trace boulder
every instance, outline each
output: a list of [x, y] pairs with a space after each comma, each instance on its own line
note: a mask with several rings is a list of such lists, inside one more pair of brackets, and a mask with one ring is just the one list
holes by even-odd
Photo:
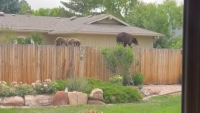
[[160, 95], [158, 94], [162, 91], [155, 89], [150, 89], [149, 92], [150, 95]]
[[103, 93], [102, 89], [96, 88], [97, 89], [93, 89], [90, 94], [90, 97], [88, 98], [95, 100], [99, 100], [103, 101], [104, 100], [103, 97]]
[[46, 106], [51, 105], [52, 100], [53, 96], [54, 95], [25, 95], [25, 105], [28, 106]]
[[57, 91], [52, 100], [51, 105], [55, 106], [64, 105], [68, 105], [69, 103], [68, 93], [67, 93], [63, 91]]
[[23, 98], [18, 96], [13, 96], [15, 97], [7, 97], [3, 99], [3, 101], [2, 105], [5, 106], [24, 106], [24, 99]]
[[69, 104], [72, 105], [86, 105], [87, 104], [87, 100], [88, 100], [87, 94], [80, 92], [75, 91], [71, 92], [68, 92]]
[[99, 100], [88, 100], [87, 104], [96, 105], [105, 105], [105, 103]]
[[0, 106], [3, 105], [3, 99], [5, 98], [1, 97], [0, 98]]

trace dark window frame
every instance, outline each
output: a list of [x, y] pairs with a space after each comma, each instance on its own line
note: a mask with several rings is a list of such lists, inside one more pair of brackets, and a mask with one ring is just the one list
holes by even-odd
[[183, 53], [182, 57], [183, 57], [182, 61], [183, 63], [182, 70], [183, 76], [182, 93], [182, 97], [181, 112], [184, 113], [200, 113], [200, 66], [200, 11], [200, 1], [198, 0], [184, 0], [184, 15], [183, 34]]

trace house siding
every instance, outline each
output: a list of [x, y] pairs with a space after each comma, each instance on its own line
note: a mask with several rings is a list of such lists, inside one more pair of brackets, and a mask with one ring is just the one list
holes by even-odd
[[[55, 40], [58, 36], [66, 38], [76, 38], [80, 40], [81, 41], [81, 45], [97, 47], [115, 47], [117, 45], [116, 40], [116, 35], [102, 35], [86, 34], [81, 34], [65, 35], [50, 35], [46, 33], [39, 33], [42, 35], [43, 39], [45, 45], [51, 45], [55, 44]], [[151, 37], [139, 36], [135, 36], [137, 39], [139, 43], [139, 45], [135, 46], [132, 47], [147, 48], [153, 48], [153, 38]], [[17, 32], [16, 35], [22, 37], [23, 37], [27, 36], [31, 34], [30, 32]]]

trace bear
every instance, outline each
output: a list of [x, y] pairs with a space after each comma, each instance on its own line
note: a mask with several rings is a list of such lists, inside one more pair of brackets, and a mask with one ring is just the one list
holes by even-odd
[[57, 46], [64, 44], [67, 46], [67, 41], [69, 40], [62, 37], [57, 37], [55, 41]]
[[67, 45], [78, 46], [78, 48], [81, 44], [81, 43], [78, 39], [74, 38], [69, 38], [71, 39], [68, 39]]
[[139, 45], [139, 44], [136, 38], [129, 34], [125, 32], [121, 32], [117, 34], [116, 39], [117, 43], [119, 44], [120, 43], [124, 45], [125, 48], [127, 44], [132, 48], [131, 45], [133, 43], [137, 45]]

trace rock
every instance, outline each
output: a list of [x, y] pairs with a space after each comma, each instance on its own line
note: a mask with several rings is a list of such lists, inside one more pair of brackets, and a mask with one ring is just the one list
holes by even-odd
[[25, 95], [25, 105], [28, 106], [46, 106], [51, 105], [52, 100], [53, 96], [54, 95], [34, 95], [36, 96], [32, 95]]
[[24, 106], [24, 99], [21, 97], [16, 96], [12, 97], [8, 97], [4, 98], [2, 105], [5, 106]]
[[105, 105], [105, 103], [99, 100], [88, 100], [87, 104], [96, 105]]
[[0, 106], [3, 105], [3, 99], [5, 98], [1, 97], [0, 98]]
[[71, 92], [68, 92], [69, 104], [72, 105], [86, 105], [87, 104], [87, 100], [88, 100], [87, 94], [80, 92], [75, 91]]
[[104, 100], [103, 97], [103, 93], [102, 89], [96, 88], [97, 89], [93, 89], [90, 94], [90, 97], [88, 98], [95, 100], [99, 100], [103, 101]]
[[149, 92], [150, 95], [160, 95], [158, 94], [162, 91], [154, 89], [150, 89]]
[[156, 95], [160, 95], [158, 94], [162, 91], [155, 89], [142, 89], [141, 91], [145, 96]]
[[69, 100], [68, 95], [66, 92], [62, 91], [57, 91], [52, 100], [51, 105], [55, 106], [64, 105], [68, 105], [69, 104]]

